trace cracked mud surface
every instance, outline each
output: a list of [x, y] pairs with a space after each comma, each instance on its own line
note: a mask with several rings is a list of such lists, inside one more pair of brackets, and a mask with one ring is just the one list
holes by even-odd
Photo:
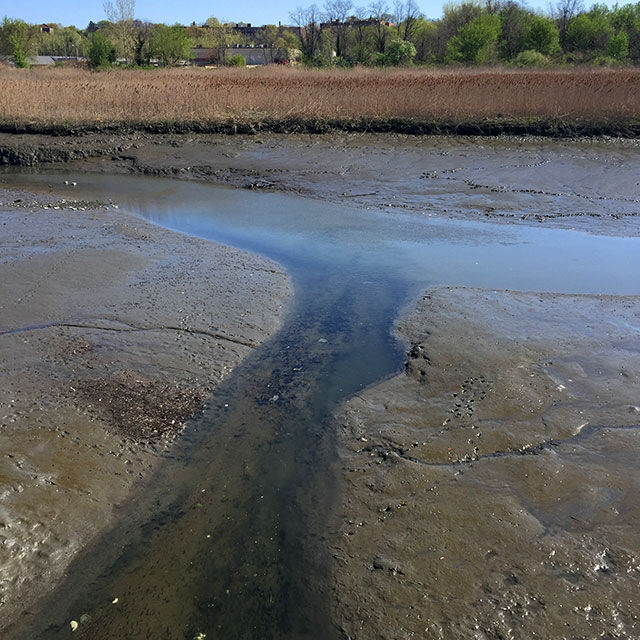
[[166, 231], [129, 216], [105, 203], [80, 201], [0, 189], [0, 496], [0, 630], [56, 583], [76, 553], [111, 521], [117, 508], [154, 469], [170, 441], [181, 431], [187, 419], [203, 408], [209, 393], [246, 355], [279, 327], [292, 291], [288, 277], [274, 263], [242, 252]]
[[640, 537], [636, 525], [640, 515], [635, 497], [640, 487], [636, 466], [640, 447], [640, 354], [637, 339], [640, 328], [640, 303], [637, 298], [541, 294], [442, 288], [429, 291], [397, 326], [398, 334], [410, 344], [405, 372], [371, 388], [344, 404], [335, 417], [340, 428], [345, 482], [339, 508], [342, 525], [334, 548], [335, 614], [345, 638], [633, 638], [639, 634]]

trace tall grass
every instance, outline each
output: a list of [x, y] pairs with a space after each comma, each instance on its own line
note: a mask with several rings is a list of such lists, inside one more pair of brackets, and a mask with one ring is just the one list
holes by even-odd
[[574, 69], [549, 71], [483, 70], [310, 70], [268, 67], [257, 69], [215, 69], [120, 70], [93, 73], [79, 69], [46, 69], [24, 70], [6, 68], [0, 69], [0, 124], [33, 123], [37, 124], [190, 122], [213, 123], [232, 119], [249, 123], [295, 119], [306, 121], [379, 121], [388, 120], [465, 122], [492, 119], [627, 120], [640, 118], [640, 69]]

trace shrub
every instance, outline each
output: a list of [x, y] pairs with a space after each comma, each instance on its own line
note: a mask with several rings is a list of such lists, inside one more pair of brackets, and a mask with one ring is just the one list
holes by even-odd
[[593, 66], [611, 67], [620, 66], [621, 62], [613, 57], [604, 55], [600, 55], [595, 57], [593, 61]]
[[394, 66], [401, 66], [408, 65], [412, 63], [417, 53], [416, 48], [411, 42], [399, 39], [395, 39], [387, 47], [386, 55], [388, 63]]
[[539, 67], [546, 66], [549, 62], [548, 58], [541, 53], [535, 50], [526, 50], [522, 52], [514, 59], [513, 64], [520, 67]]
[[386, 54], [378, 52], [376, 52], [372, 57], [372, 63], [376, 66], [385, 66], [388, 62]]
[[247, 66], [246, 65], [246, 61], [244, 57], [240, 54], [236, 54], [232, 56], [227, 60], [227, 66], [243, 67]]

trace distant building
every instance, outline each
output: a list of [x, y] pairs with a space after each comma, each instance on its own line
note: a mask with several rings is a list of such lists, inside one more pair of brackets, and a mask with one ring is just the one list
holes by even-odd
[[253, 38], [257, 36], [260, 32], [264, 30], [264, 27], [256, 27], [251, 25], [251, 23], [238, 23], [230, 29], [233, 33], [237, 33], [247, 37]]
[[55, 56], [39, 55], [37, 56], [32, 56], [28, 58], [29, 64], [32, 67], [46, 67], [53, 66], [56, 64], [62, 64], [72, 66], [84, 66], [86, 63], [86, 58], [66, 56]]
[[390, 14], [385, 14], [379, 19], [372, 17], [362, 19], [352, 16], [348, 18], [343, 22], [338, 20], [330, 22], [325, 22], [320, 24], [321, 29], [327, 29], [333, 27], [344, 26], [354, 28], [359, 28], [377, 25], [378, 23], [388, 27], [394, 27], [395, 25]]
[[55, 30], [55, 25], [43, 24], [39, 25], [39, 27], [40, 33], [50, 33]]

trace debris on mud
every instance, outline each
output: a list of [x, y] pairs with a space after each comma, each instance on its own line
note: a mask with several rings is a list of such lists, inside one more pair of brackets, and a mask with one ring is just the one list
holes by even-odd
[[164, 380], [145, 377], [134, 372], [126, 371], [95, 379], [80, 381], [75, 388], [78, 405], [87, 412], [103, 419], [120, 434], [139, 443], [154, 444], [161, 442], [168, 442], [175, 438], [183, 428], [186, 420], [203, 410], [208, 392], [203, 388], [190, 388], [183, 385], [170, 384]]

